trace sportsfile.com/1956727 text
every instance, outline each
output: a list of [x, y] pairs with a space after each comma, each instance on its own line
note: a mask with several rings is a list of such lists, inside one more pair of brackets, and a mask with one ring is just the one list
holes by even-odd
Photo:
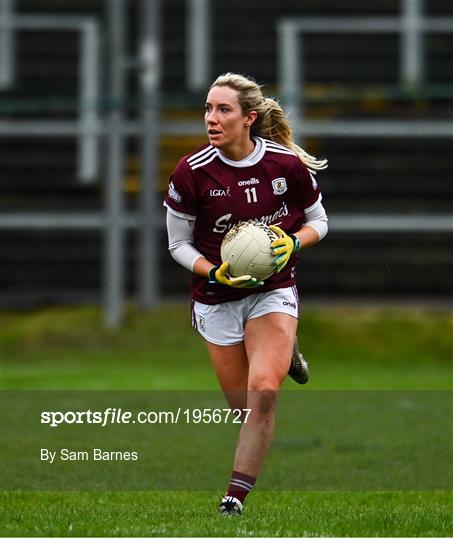
[[221, 408], [185, 408], [179, 407], [174, 410], [142, 411], [136, 413], [118, 408], [108, 408], [101, 411], [94, 411], [90, 409], [83, 411], [41, 411], [41, 424], [57, 427], [62, 424], [68, 425], [75, 424], [95, 424], [103, 427], [113, 424], [176, 424], [180, 423], [191, 424], [223, 424], [232, 423], [237, 424], [246, 423], [252, 410], [248, 408], [239, 409]]

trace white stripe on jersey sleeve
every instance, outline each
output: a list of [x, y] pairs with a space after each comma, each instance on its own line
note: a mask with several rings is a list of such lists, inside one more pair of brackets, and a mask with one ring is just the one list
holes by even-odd
[[208, 152], [207, 152], [201, 156], [197, 157], [197, 159], [189, 161], [188, 162], [192, 169], [196, 164], [209, 158], [211, 155], [216, 154], [216, 150], [217, 149], [213, 148]]
[[214, 160], [217, 156], [217, 152], [216, 151], [211, 155], [204, 161], [200, 162], [193, 166], [191, 167], [193, 171], [194, 170], [207, 164]]
[[265, 143], [267, 148], [271, 151], [273, 150], [271, 149], [287, 152], [297, 157], [297, 155], [289, 148], [276, 142], [265, 139]]
[[209, 146], [193, 155], [188, 158], [187, 157], [187, 162], [190, 163], [197, 160], [207, 153], [213, 150], [215, 148], [210, 145]]
[[266, 149], [270, 152], [275, 153], [288, 155], [295, 156], [297, 155], [293, 153], [294, 152], [283, 150], [282, 150], [275, 148], [269, 147]]

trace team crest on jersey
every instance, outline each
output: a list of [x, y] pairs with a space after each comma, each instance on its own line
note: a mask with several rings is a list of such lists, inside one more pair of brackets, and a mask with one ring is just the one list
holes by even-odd
[[281, 177], [280, 177], [273, 180], [272, 181], [273, 193], [276, 195], [281, 195], [287, 191], [287, 183], [285, 178]]

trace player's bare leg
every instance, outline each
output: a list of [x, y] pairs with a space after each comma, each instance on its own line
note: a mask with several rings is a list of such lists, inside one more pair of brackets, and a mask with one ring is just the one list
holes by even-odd
[[[246, 355], [244, 343], [230, 346], [219, 346], [206, 341], [207, 348], [217, 377], [220, 385], [229, 405], [233, 409], [239, 409], [244, 410], [247, 404], [248, 359]], [[242, 501], [235, 497], [227, 495], [222, 498], [219, 507], [219, 512], [223, 515], [230, 515], [241, 514], [243, 506]]]
[[287, 373], [291, 358], [297, 325], [297, 319], [289, 315], [281, 313], [271, 313], [248, 321], [245, 332], [245, 345], [249, 362], [248, 394], [247, 407], [252, 410], [246, 422], [242, 426], [236, 451], [234, 465], [234, 470], [244, 473], [256, 478], [260, 472], [273, 437], [275, 420], [275, 410], [279, 389]]
[[249, 367], [246, 353], [244, 343], [228, 346], [221, 346], [205, 341], [213, 367], [222, 390], [231, 409], [245, 409], [247, 405], [247, 387]]
[[221, 387], [231, 407], [236, 408], [251, 408], [251, 412], [241, 429], [237, 443], [233, 471], [227, 495], [223, 498], [218, 509], [223, 515], [241, 514], [245, 497], [252, 487], [264, 461], [274, 433], [275, 413], [278, 392], [284, 378], [288, 372], [298, 319], [278, 312], [247, 321], [245, 333], [245, 344], [223, 347], [207, 343], [209, 353]]

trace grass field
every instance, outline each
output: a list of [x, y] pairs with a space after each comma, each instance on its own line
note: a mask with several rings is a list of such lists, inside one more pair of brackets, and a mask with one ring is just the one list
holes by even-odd
[[[248, 499], [245, 515], [239, 519], [221, 519], [215, 512], [220, 491], [31, 492], [3, 491], [0, 527], [1, 536], [451, 536], [451, 492], [444, 490], [333, 491], [323, 489], [266, 491], [258, 486]], [[124, 327], [118, 331], [103, 330], [100, 311], [93, 308], [49, 309], [30, 314], [1, 314], [2, 388], [13, 390], [42, 389], [153, 390], [209, 390], [217, 387], [203, 344], [190, 327], [188, 306], [166, 305], [146, 315], [129, 308]], [[312, 378], [308, 387], [302, 389], [288, 379], [285, 389], [304, 392], [327, 390], [392, 390], [397, 391], [430, 390], [434, 392], [452, 389], [452, 318], [447, 311], [338, 307], [306, 310], [301, 317], [301, 345], [312, 365]], [[277, 443], [275, 452], [291, 452], [297, 467], [297, 446], [282, 449]]]

